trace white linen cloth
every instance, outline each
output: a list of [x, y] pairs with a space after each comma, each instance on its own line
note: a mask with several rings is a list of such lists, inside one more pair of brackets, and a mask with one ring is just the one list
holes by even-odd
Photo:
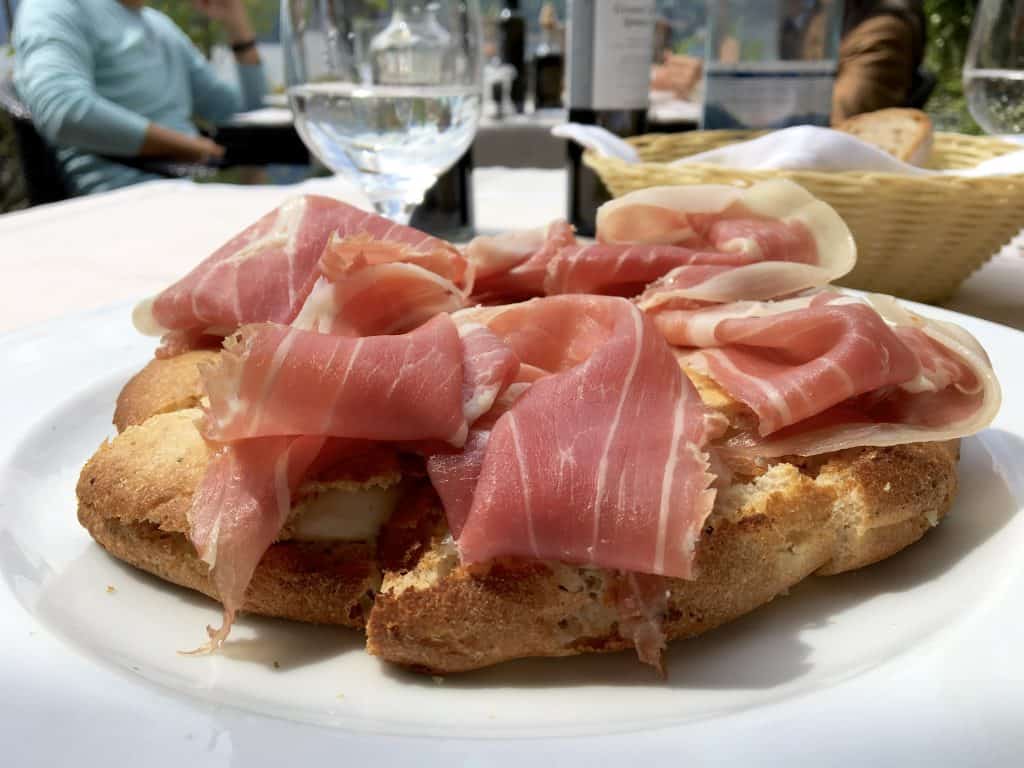
[[[317, 180], [290, 187], [250, 187], [196, 184], [185, 181], [160, 181], [0, 216], [0, 332], [113, 303], [137, 300], [155, 293], [180, 277], [235, 233], [295, 193], [312, 192], [331, 195], [364, 206], [366, 199], [350, 182], [338, 178]], [[566, 213], [566, 176], [563, 170], [479, 168], [474, 173], [477, 230], [489, 232], [538, 226]], [[1024, 238], [1018, 238], [963, 285], [949, 304], [950, 308], [1024, 329]]]
[[[933, 175], [979, 176], [1024, 173], [1024, 149], [982, 163], [972, 169], [943, 171], [926, 170], [903, 162], [884, 151], [847, 133], [816, 126], [796, 126], [772, 132], [745, 142], [740, 142], [675, 160], [672, 165], [704, 163], [745, 170], [812, 170], [833, 172], [846, 171], [868, 171], [928, 176]], [[566, 124], [552, 129], [555, 135], [571, 139], [603, 155], [618, 158], [628, 162], [639, 162], [639, 156], [633, 147], [610, 132], [597, 126]]]

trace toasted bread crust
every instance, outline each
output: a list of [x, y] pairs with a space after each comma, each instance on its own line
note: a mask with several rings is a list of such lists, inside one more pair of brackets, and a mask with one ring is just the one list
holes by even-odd
[[[340, 625], [360, 629], [364, 628], [380, 578], [372, 548], [364, 542], [346, 542], [324, 543], [287, 541], [274, 544], [263, 557], [247, 590], [243, 612], [315, 623]], [[172, 583], [197, 591], [215, 600], [220, 600], [205, 565], [183, 533], [164, 531], [154, 524], [125, 522], [116, 518], [105, 518], [91, 508], [79, 506], [79, 519], [96, 541], [113, 556]]]
[[[704, 529], [698, 549], [699, 577], [693, 581], [665, 579], [669, 597], [664, 627], [668, 638], [693, 637], [738, 617], [782, 594], [812, 573], [836, 573], [876, 562], [915, 542], [946, 513], [956, 492], [956, 451], [953, 445], [938, 443], [850, 450], [832, 457], [813, 478], [790, 464], [778, 464], [755, 481], [723, 491]], [[436, 674], [470, 670], [524, 656], [560, 656], [633, 647], [631, 641], [618, 634], [618, 617], [611, 596], [611, 573], [553, 563], [502, 562], [482, 573], [460, 566], [452, 546], [437, 541], [432, 551], [409, 573], [386, 573], [367, 626], [367, 650], [387, 660]]]
[[[386, 660], [437, 674], [470, 670], [525, 656], [560, 656], [633, 647], [619, 632], [618, 615], [611, 594], [615, 577], [611, 572], [548, 562], [500, 561], [483, 570], [463, 568], [443, 528], [443, 515], [438, 508], [404, 516], [401, 527], [427, 539], [422, 545], [406, 542], [401, 547], [417, 553], [413, 561], [385, 561], [392, 569], [380, 568], [371, 546], [364, 542], [331, 545], [277, 542], [262, 560], [247, 596], [246, 611], [298, 620], [366, 626], [368, 650]], [[813, 574], [839, 573], [884, 559], [917, 540], [947, 512], [956, 490], [957, 442], [854, 449], [806, 462], [778, 462], [755, 477], [741, 477], [720, 491], [698, 548], [698, 580], [665, 579], [669, 597], [664, 626], [670, 639], [695, 636], [753, 610]], [[191, 401], [195, 380], [188, 374], [175, 378], [164, 365], [158, 376], [152, 363], [121, 393], [119, 412], [132, 415], [119, 437], [102, 445], [83, 470], [79, 483], [79, 518], [97, 541], [115, 556], [170, 581], [217, 598], [203, 565], [186, 539], [188, 508], [210, 454], [195, 425], [199, 410], [160, 411], [167, 403]], [[693, 377], [706, 402], [736, 423], [750, 417], [709, 380]], [[189, 360], [175, 359], [182, 370], [210, 357], [206, 354]], [[413, 518], [432, 521], [421, 526]]]
[[[189, 508], [208, 461], [209, 451], [194, 424], [200, 412], [194, 409], [154, 415], [138, 426], [130, 426], [113, 440], [104, 443], [83, 469], [78, 484], [78, 519], [98, 543], [114, 556], [173, 583], [193, 589], [217, 599], [216, 590], [203, 563], [187, 538]], [[381, 578], [373, 546], [366, 542], [335, 542], [329, 543], [286, 541], [275, 543], [260, 562], [248, 591], [243, 611], [311, 622], [363, 627]]]
[[113, 421], [119, 433], [129, 426], [142, 424], [149, 416], [197, 407], [203, 395], [199, 366], [203, 363], [215, 361], [219, 353], [215, 351], [197, 350], [169, 358], [152, 360], [124, 386], [117, 400]]

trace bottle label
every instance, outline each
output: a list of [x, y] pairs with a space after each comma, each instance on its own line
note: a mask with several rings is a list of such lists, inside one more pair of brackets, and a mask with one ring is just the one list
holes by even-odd
[[598, 110], [641, 109], [648, 106], [655, 12], [655, 0], [572, 0], [569, 24], [569, 107]]

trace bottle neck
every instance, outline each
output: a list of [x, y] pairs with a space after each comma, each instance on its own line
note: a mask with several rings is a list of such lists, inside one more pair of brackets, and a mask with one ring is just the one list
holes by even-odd
[[541, 40], [536, 51], [542, 55], [547, 55], [561, 52], [557, 27], [550, 25], [545, 25], [541, 27]]

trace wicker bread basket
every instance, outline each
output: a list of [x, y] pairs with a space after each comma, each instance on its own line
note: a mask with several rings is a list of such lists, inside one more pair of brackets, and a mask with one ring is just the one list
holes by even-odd
[[[857, 267], [840, 282], [847, 286], [925, 302], [940, 302], [950, 297], [958, 285], [1024, 227], [1024, 174], [978, 178], [920, 177], [874, 172], [828, 172], [731, 169], [709, 164], [670, 166], [672, 160], [761, 135], [750, 131], [700, 131], [687, 133], [637, 136], [629, 140], [637, 149], [643, 162], [632, 164], [586, 152], [583, 160], [598, 173], [614, 197], [654, 185], [727, 184], [746, 186], [761, 180], [783, 177], [791, 179], [834, 207], [850, 227], [858, 247]], [[998, 139], [937, 132], [928, 166], [937, 169], [964, 169], [1022, 147]]]

